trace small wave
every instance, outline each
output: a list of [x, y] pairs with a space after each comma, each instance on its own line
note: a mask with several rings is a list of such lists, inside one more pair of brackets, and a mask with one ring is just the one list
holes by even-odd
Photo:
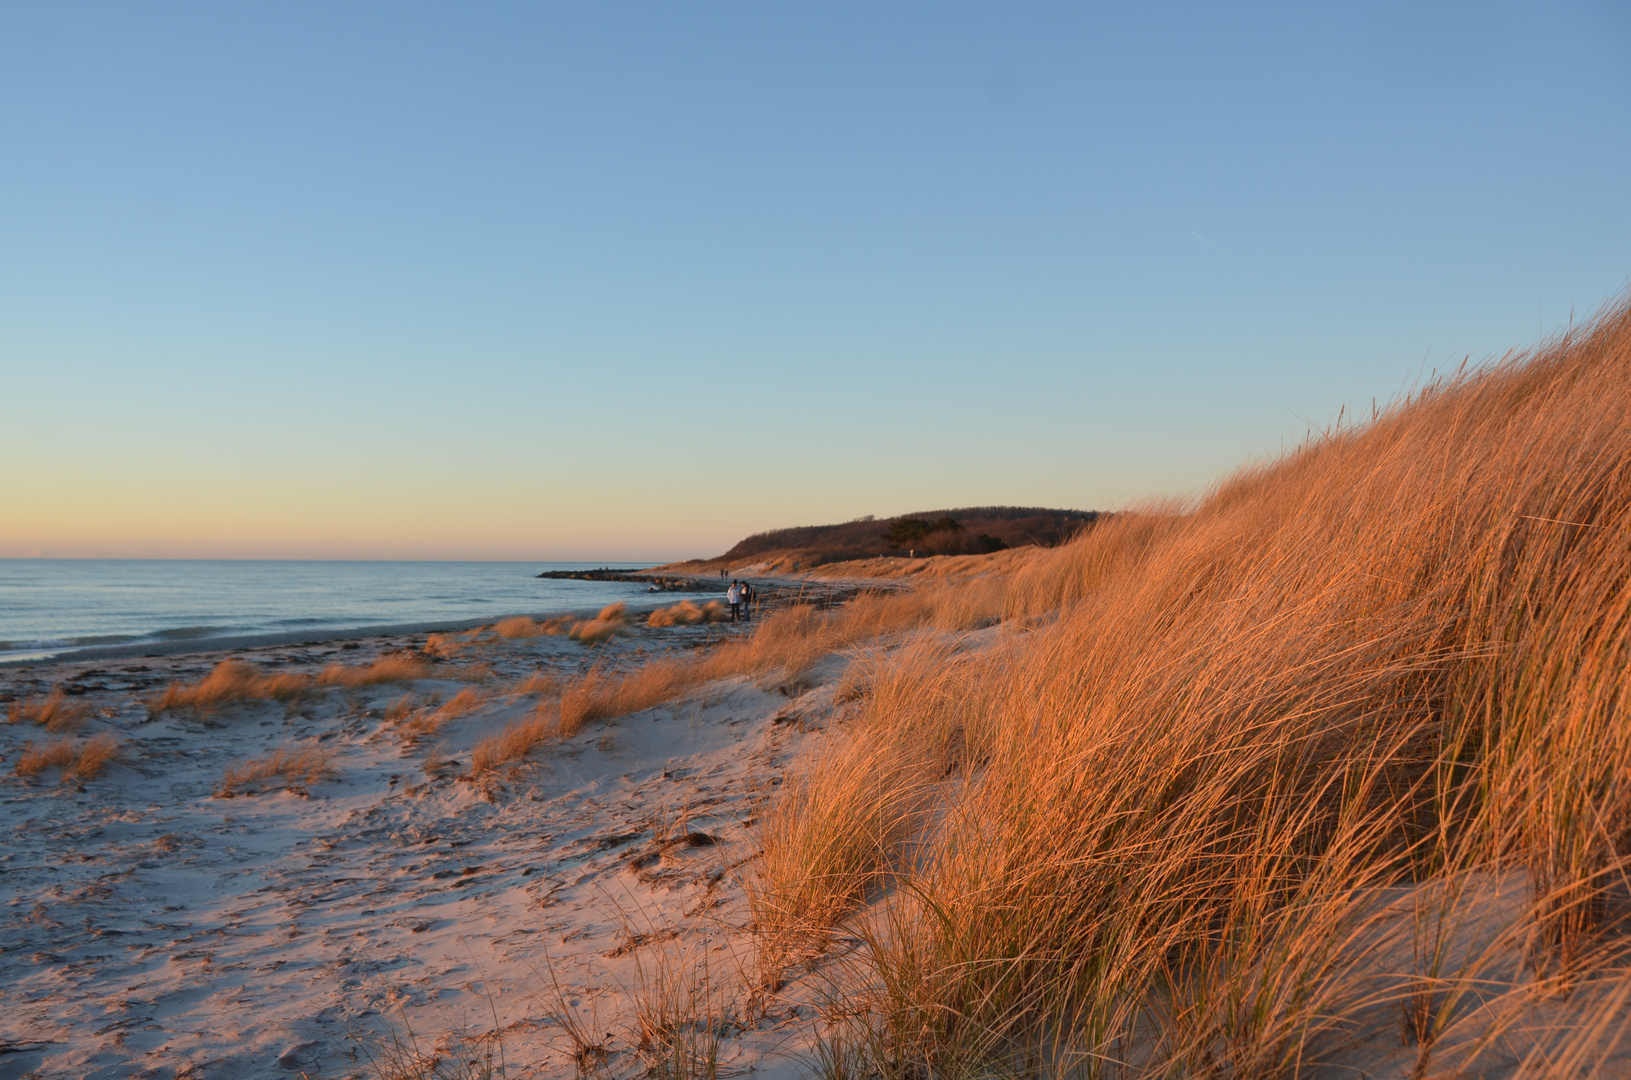
[[189, 640], [212, 636], [220, 632], [218, 628], [207, 626], [197, 626], [195, 627], [182, 627], [159, 631], [152, 636], [159, 639], [172, 641]]
[[0, 650], [11, 651], [27, 650], [58, 649], [70, 647], [72, 642], [62, 639], [39, 639], [30, 641], [12, 641], [0, 642]]
[[273, 620], [269, 625], [280, 626], [293, 626], [322, 625], [333, 621], [328, 619], [307, 617], [309, 618], [293, 618]]
[[77, 637], [69, 640], [68, 644], [78, 647], [84, 647], [119, 644], [138, 640], [134, 635], [119, 635], [96, 635]]

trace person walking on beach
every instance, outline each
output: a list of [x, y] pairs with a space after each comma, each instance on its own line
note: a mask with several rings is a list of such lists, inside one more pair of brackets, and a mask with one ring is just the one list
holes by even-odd
[[742, 595], [740, 582], [733, 580], [727, 591], [726, 595], [731, 621], [737, 621], [741, 618]]
[[756, 590], [749, 582], [743, 581], [742, 586], [742, 608], [744, 621], [750, 621], [752, 617], [752, 605], [756, 597]]

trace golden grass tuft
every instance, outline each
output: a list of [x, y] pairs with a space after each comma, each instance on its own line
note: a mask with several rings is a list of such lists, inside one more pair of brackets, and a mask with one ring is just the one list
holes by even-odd
[[631, 629], [627, 615], [626, 604], [619, 602], [607, 606], [600, 611], [594, 619], [573, 623], [568, 633], [570, 637], [590, 646], [602, 643], [614, 636], [630, 633]]
[[48, 769], [59, 769], [63, 780], [86, 780], [98, 776], [107, 764], [118, 758], [119, 742], [112, 733], [104, 733], [82, 741], [67, 737], [60, 738], [42, 747], [36, 747], [31, 743], [25, 745], [14, 767], [15, 774], [21, 777], [34, 777]]
[[652, 611], [648, 617], [647, 626], [654, 628], [664, 628], [673, 626], [706, 624], [726, 621], [728, 613], [724, 605], [716, 600], [711, 600], [700, 606], [690, 600], [683, 600], [673, 606]]
[[215, 792], [215, 797], [228, 798], [240, 795], [257, 794], [281, 788], [299, 794], [306, 794], [313, 785], [337, 778], [338, 772], [333, 763], [334, 753], [327, 748], [312, 746], [295, 749], [278, 750], [262, 757], [233, 764], [226, 769]]
[[162, 696], [149, 703], [150, 710], [155, 714], [172, 709], [185, 708], [206, 711], [231, 701], [263, 699], [290, 700], [304, 696], [312, 691], [313, 682], [309, 676], [294, 673], [267, 675], [253, 665], [241, 660], [222, 660], [205, 678], [194, 684], [171, 684]]
[[467, 687], [434, 710], [425, 711], [406, 717], [399, 727], [403, 740], [412, 745], [437, 735], [447, 723], [473, 712], [487, 702], [489, 695], [473, 687]]
[[414, 710], [415, 706], [412, 694], [404, 694], [403, 696], [390, 704], [386, 709], [383, 715], [383, 719], [387, 725], [394, 725], [406, 719]]
[[[1587, 1074], [1626, 1023], [1631, 932], [1621, 885], [1631, 861], [1631, 361], [1631, 307], [1623, 306], [1528, 355], [1437, 381], [1359, 426], [1339, 426], [1274, 462], [1241, 471], [1200, 502], [1116, 515], [1066, 547], [1011, 557], [999, 572], [960, 578], [961, 601], [922, 586], [901, 599], [859, 601], [830, 628], [785, 635], [775, 650], [793, 665], [808, 648], [915, 620], [919, 626], [976, 625], [995, 606], [1011, 628], [982, 653], [939, 657], [910, 649], [873, 671], [846, 736], [793, 782], [763, 827], [766, 853], [753, 893], [763, 955], [775, 962], [818, 947], [826, 928], [845, 925], [867, 945], [840, 990], [862, 1019], [864, 1054], [844, 1068], [899, 1076], [1105, 1070], [1119, 1060], [1123, 1076], [1292, 1076], [1352, 1052], [1345, 1031], [1404, 1026], [1418, 1045], [1414, 1075], [1457, 1074], [1496, 1038], [1523, 1046], [1529, 1065]], [[1493, 881], [1510, 868], [1527, 875], [1529, 897], [1502, 932], [1504, 970], [1479, 957], [1444, 964], [1418, 944], [1434, 920], [1471, 921], [1490, 899], [1445, 883]], [[1418, 948], [1383, 949], [1381, 898], [1403, 888], [1440, 889], [1443, 899], [1414, 913]], [[1584, 1002], [1576, 1019], [1520, 1033], [1519, 1017], [1572, 986]], [[638, 699], [639, 674], [583, 693], [602, 711]], [[694, 664], [693, 672], [748, 666], [747, 641]], [[1442, 1004], [1457, 985], [1483, 1002], [1475, 1017]], [[1457, 1042], [1439, 1029], [1471, 1022], [1491, 1027]]]
[[516, 616], [498, 622], [485, 629], [504, 639], [527, 638], [558, 635], [567, 632], [574, 620], [569, 617], [557, 617], [541, 620], [536, 620], [528, 616]]
[[[170, 709], [187, 708], [205, 712], [229, 702], [270, 699], [282, 701], [296, 700], [328, 687], [352, 689], [394, 682], [408, 682], [431, 677], [435, 674], [429, 664], [419, 657], [392, 653], [364, 666], [330, 665], [314, 677], [299, 673], [267, 674], [252, 664], [238, 660], [222, 660], [204, 679], [192, 684], [171, 684], [162, 696], [149, 701], [149, 709], [154, 715]], [[490, 675], [490, 669], [479, 665], [451, 677], [477, 679]]]
[[504, 766], [522, 762], [537, 749], [560, 735], [560, 705], [545, 701], [528, 717], [477, 743], [472, 752], [470, 774], [472, 778], [484, 776]]
[[65, 692], [57, 686], [43, 699], [15, 700], [8, 710], [8, 723], [33, 723], [43, 727], [49, 732], [58, 733], [76, 730], [89, 718], [90, 708], [83, 703], [68, 701]]
[[562, 679], [554, 674], [538, 671], [524, 679], [518, 681], [510, 687], [508, 692], [518, 695], [558, 696], [562, 687]]
[[449, 633], [431, 633], [427, 635], [423, 650], [425, 654], [438, 659], [453, 659], [474, 645], [475, 634]]
[[319, 685], [355, 688], [393, 682], [409, 682], [430, 677], [431, 671], [430, 666], [420, 658], [399, 653], [383, 656], [363, 667], [332, 664], [316, 677]]

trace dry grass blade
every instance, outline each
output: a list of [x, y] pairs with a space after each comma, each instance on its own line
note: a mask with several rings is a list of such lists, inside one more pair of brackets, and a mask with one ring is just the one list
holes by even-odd
[[488, 701], [488, 695], [472, 686], [461, 690], [445, 703], [435, 709], [408, 716], [400, 723], [399, 730], [405, 742], [411, 745], [436, 736], [446, 724], [478, 709]]
[[334, 754], [327, 748], [305, 747], [296, 749], [277, 750], [265, 756], [231, 765], [225, 771], [215, 793], [218, 798], [260, 793], [281, 788], [299, 794], [305, 794], [318, 783], [336, 778], [339, 772], [333, 764]]
[[22, 723], [33, 723], [41, 726], [51, 733], [71, 732], [78, 729], [90, 717], [90, 708], [82, 703], [70, 702], [61, 687], [55, 687], [44, 700], [31, 699], [14, 701], [8, 711], [8, 721], [13, 724]]
[[722, 1041], [730, 1029], [726, 987], [708, 965], [706, 952], [694, 961], [675, 948], [658, 947], [649, 957], [640, 950], [635, 951], [638, 985], [635, 991], [635, 1045], [646, 1067], [646, 1075], [671, 1080], [716, 1080], [720, 1072], [719, 1055]]
[[431, 673], [429, 665], [419, 658], [411, 655], [395, 654], [381, 657], [367, 666], [359, 667], [336, 664], [328, 666], [315, 680], [322, 685], [355, 688], [393, 682], [409, 682], [428, 677]]
[[627, 606], [623, 603], [614, 603], [603, 608], [594, 619], [574, 623], [569, 630], [570, 637], [586, 645], [597, 645], [615, 636], [631, 633], [632, 629], [627, 614]]
[[63, 780], [86, 780], [98, 776], [109, 763], [118, 759], [119, 741], [110, 733], [103, 733], [82, 742], [67, 736], [37, 748], [31, 743], [25, 745], [14, 767], [15, 774], [21, 777], [34, 777], [49, 769], [58, 769]]
[[228, 702], [261, 699], [292, 700], [310, 693], [314, 684], [308, 676], [297, 674], [267, 675], [250, 663], [228, 659], [220, 662], [205, 678], [194, 684], [171, 684], [162, 696], [149, 703], [149, 709], [154, 715], [171, 709], [184, 708], [207, 711]]
[[686, 625], [696, 625], [723, 622], [729, 617], [724, 605], [716, 600], [710, 600], [700, 606], [689, 600], [684, 600], [672, 606], [652, 611], [648, 616], [647, 625], [652, 628], [662, 628]]
[[504, 730], [477, 743], [472, 751], [470, 776], [474, 779], [490, 774], [505, 765], [520, 763], [545, 743], [559, 736], [561, 727], [559, 706], [545, 701], [526, 719], [508, 726]]

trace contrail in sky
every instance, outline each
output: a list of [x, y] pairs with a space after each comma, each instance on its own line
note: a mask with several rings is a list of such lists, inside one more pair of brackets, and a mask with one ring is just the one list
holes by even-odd
[[1249, 267], [1234, 257], [1234, 256], [1195, 231], [1189, 229], [1189, 234], [1216, 251], [1223, 255], [1242, 269], [1251, 272]]

